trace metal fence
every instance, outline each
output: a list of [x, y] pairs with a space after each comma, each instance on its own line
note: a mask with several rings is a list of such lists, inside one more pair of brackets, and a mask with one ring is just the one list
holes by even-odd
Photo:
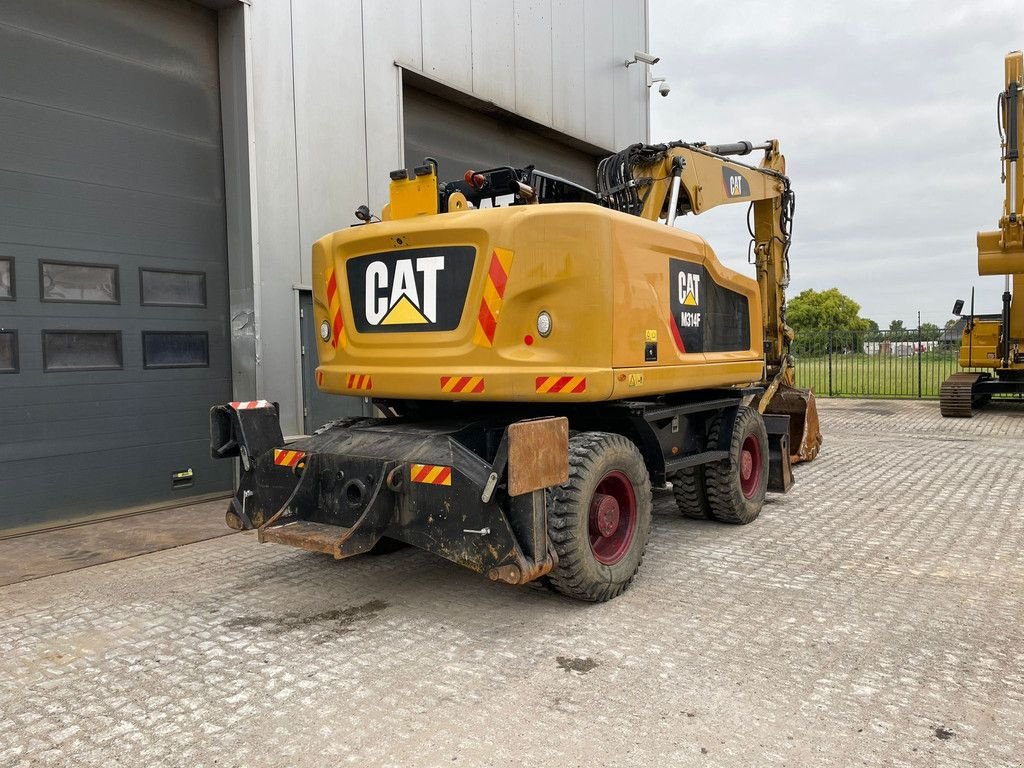
[[951, 374], [958, 370], [960, 338], [953, 341], [923, 335], [920, 328], [897, 331], [866, 332], [862, 330], [834, 329], [800, 332], [793, 344], [798, 386], [811, 388], [818, 396], [880, 398], [938, 398], [941, 384]]

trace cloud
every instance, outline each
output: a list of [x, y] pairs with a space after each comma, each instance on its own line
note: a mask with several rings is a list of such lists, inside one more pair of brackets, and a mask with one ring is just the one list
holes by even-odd
[[[1003, 55], [1023, 43], [1019, 1], [983, 0], [970, 4], [916, 0], [850, 3], [787, 0], [772, 3], [652, 0], [650, 8], [651, 51], [663, 59], [653, 70], [673, 85], [669, 98], [652, 97], [652, 139], [723, 140], [779, 138], [797, 196], [791, 291], [837, 287], [862, 304], [864, 314], [885, 325], [894, 318], [914, 323], [919, 310], [924, 320], [944, 324], [955, 297], [966, 297], [977, 284], [979, 311], [998, 309], [1003, 280], [977, 276], [975, 231], [994, 229], [1002, 206], [994, 100], [1003, 85]], [[679, 220], [677, 225], [705, 236], [730, 267], [747, 272], [745, 211], [725, 209]]]

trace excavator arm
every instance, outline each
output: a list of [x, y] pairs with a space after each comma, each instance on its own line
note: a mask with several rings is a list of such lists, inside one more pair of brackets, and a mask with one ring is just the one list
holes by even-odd
[[1005, 90], [998, 95], [997, 109], [1001, 146], [1001, 176], [1006, 188], [1003, 209], [996, 231], [978, 232], [977, 237], [979, 275], [1004, 275], [1006, 283], [1002, 299], [1002, 312], [999, 354], [1002, 369], [1010, 369], [1017, 361], [1012, 351], [1013, 347], [1024, 335], [1024, 52], [1014, 51], [1005, 56]]
[[1005, 198], [998, 231], [978, 232], [979, 270], [980, 275], [1015, 274], [1024, 273], [1024, 51], [1015, 51], [1005, 56], [1005, 90], [999, 94], [997, 106], [1002, 155], [1001, 177], [1005, 185]]
[[[819, 452], [821, 441], [813, 393], [795, 388], [795, 368], [790, 348], [795, 334], [785, 321], [786, 293], [789, 282], [789, 250], [795, 199], [777, 139], [757, 145], [745, 141], [716, 145], [680, 142], [655, 145], [636, 144], [602, 161], [598, 169], [598, 194], [607, 206], [673, 227], [677, 216], [689, 213], [697, 215], [720, 205], [739, 203], [751, 205], [748, 220], [751, 235], [750, 258], [756, 270], [765, 343], [765, 391], [757, 404], [760, 412], [784, 414], [791, 417], [791, 443], [796, 461], [810, 460]], [[740, 162], [734, 157], [747, 155], [756, 150], [765, 152], [758, 167]]]

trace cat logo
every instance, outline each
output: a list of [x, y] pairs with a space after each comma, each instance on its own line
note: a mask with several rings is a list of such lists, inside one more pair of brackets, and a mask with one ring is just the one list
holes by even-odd
[[722, 171], [724, 191], [729, 198], [743, 197], [751, 195], [749, 184], [746, 178], [738, 171], [723, 167]]
[[702, 273], [685, 269], [679, 269], [676, 275], [676, 294], [674, 303], [678, 326], [685, 329], [700, 329], [702, 320], [701, 303], [701, 285]]
[[444, 256], [431, 256], [414, 259], [400, 259], [395, 262], [394, 271], [392, 275], [383, 261], [372, 261], [365, 270], [365, 318], [370, 325], [403, 325], [436, 323], [437, 317], [437, 273], [445, 268]]
[[683, 271], [678, 272], [678, 298], [680, 303], [685, 307], [699, 307], [700, 299], [700, 285], [701, 275]]
[[440, 247], [406, 248], [399, 251], [369, 254], [348, 259], [346, 269], [352, 311], [357, 331], [361, 333], [392, 333], [454, 330], [459, 324], [462, 316], [476, 251], [472, 246], [446, 246]]

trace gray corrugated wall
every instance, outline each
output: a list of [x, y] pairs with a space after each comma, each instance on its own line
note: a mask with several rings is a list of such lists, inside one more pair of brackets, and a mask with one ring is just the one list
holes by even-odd
[[[208, 458], [206, 418], [209, 405], [230, 399], [230, 363], [227, 334], [224, 187], [220, 121], [216, 14], [186, 2], [7, 0], [0, 7], [0, 257], [15, 258], [17, 300], [0, 302], [0, 326], [19, 330], [20, 372], [0, 375], [0, 527], [17, 527], [230, 488], [230, 467]], [[44, 372], [42, 354], [42, 330], [113, 330], [121, 333], [124, 366], [121, 370]], [[40, 302], [39, 260], [116, 265], [120, 289], [119, 304]], [[205, 272], [207, 304], [205, 308], [141, 306], [139, 267]], [[209, 367], [143, 369], [142, 331], [197, 331], [209, 335]], [[191, 467], [196, 476], [192, 488], [172, 491], [171, 473]]]

